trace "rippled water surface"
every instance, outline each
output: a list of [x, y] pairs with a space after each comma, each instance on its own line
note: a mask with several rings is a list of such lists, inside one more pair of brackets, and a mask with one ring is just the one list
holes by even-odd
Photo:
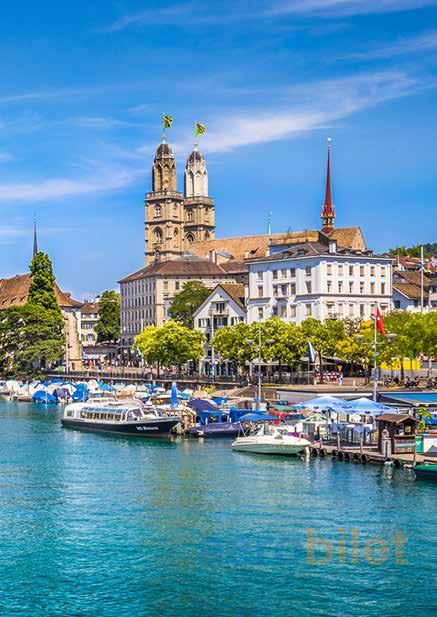
[[229, 441], [181, 441], [177, 443], [112, 437], [61, 429], [59, 411], [0, 401], [0, 615], [53, 616], [239, 615], [361, 617], [431, 615], [435, 609], [437, 550], [435, 532], [437, 483], [415, 480], [410, 472], [324, 460], [304, 461], [231, 452]]

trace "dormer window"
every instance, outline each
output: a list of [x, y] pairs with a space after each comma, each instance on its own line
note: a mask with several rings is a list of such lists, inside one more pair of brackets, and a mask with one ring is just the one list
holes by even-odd
[[303, 249], [298, 249], [297, 253], [300, 257], [301, 256], [305, 255], [305, 250]]

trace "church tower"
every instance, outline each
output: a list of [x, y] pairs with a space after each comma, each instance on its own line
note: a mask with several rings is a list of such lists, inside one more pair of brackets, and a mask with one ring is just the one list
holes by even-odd
[[190, 244], [194, 241], [208, 240], [214, 238], [215, 232], [215, 207], [214, 202], [208, 195], [208, 175], [205, 158], [199, 151], [196, 144], [193, 151], [188, 158], [185, 171], [184, 227], [184, 249], [189, 250]]
[[177, 181], [175, 161], [173, 151], [164, 138], [157, 150], [152, 169], [152, 192], [147, 193], [145, 203], [145, 250], [146, 266], [158, 259], [163, 260], [174, 259], [182, 255], [184, 248], [184, 202], [183, 195], [177, 191]]
[[322, 226], [322, 231], [327, 234], [329, 234], [334, 230], [335, 222], [335, 213], [334, 206], [332, 202], [331, 180], [330, 165], [330, 152], [331, 148], [330, 144], [331, 140], [329, 137], [328, 142], [328, 148], [327, 171], [326, 184], [325, 199], [321, 214]]

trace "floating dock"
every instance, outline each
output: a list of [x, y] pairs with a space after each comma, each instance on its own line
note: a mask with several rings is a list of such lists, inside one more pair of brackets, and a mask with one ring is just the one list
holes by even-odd
[[375, 448], [369, 448], [357, 446], [341, 446], [324, 444], [320, 442], [309, 445], [311, 455], [322, 457], [331, 456], [339, 461], [356, 462], [363, 464], [383, 464], [387, 462], [391, 462], [397, 467], [401, 467], [405, 465], [413, 465], [416, 463], [431, 462], [435, 462], [435, 457], [427, 456], [426, 454], [418, 453], [392, 454], [387, 458]]

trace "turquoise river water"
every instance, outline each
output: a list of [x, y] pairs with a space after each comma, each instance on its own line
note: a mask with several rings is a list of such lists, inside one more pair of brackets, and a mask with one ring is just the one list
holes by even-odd
[[315, 459], [309, 461], [233, 453], [229, 441], [152, 441], [104, 436], [61, 429], [60, 412], [26, 404], [0, 402], [0, 614], [8, 616], [152, 616], [156, 615], [213, 616], [295, 616], [398, 617], [436, 614], [435, 590], [437, 551], [435, 532], [437, 484], [416, 480], [410, 471]]

